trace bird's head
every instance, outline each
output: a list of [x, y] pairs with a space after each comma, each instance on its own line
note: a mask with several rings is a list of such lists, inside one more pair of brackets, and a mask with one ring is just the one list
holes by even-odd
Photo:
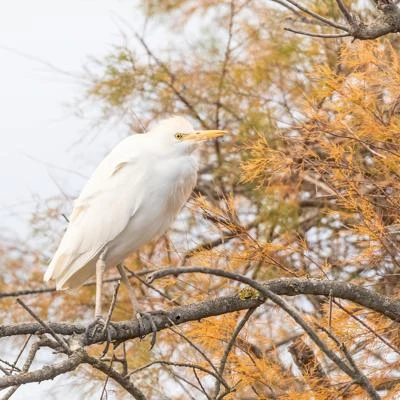
[[189, 121], [182, 117], [178, 116], [160, 121], [151, 132], [159, 135], [162, 143], [173, 145], [177, 152], [190, 153], [194, 151], [199, 143], [203, 142], [203, 141], [220, 137], [226, 134], [228, 132], [221, 130], [195, 130]]

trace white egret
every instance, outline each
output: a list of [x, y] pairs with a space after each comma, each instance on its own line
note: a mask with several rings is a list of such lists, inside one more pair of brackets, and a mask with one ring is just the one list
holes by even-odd
[[55, 254], [44, 276], [44, 281], [55, 280], [58, 290], [79, 287], [96, 273], [96, 288], [95, 321], [102, 323], [102, 286], [104, 271], [111, 267], [117, 266], [123, 281], [128, 287], [133, 309], [134, 316], [139, 316], [138, 304], [132, 288], [121, 264], [128, 255], [142, 246], [165, 232], [189, 197], [195, 185], [197, 177], [197, 163], [192, 153], [200, 142], [224, 135], [226, 131], [216, 130], [194, 130], [191, 124], [182, 117], [174, 117], [162, 121], [148, 133], [131, 135], [120, 142], [104, 159], [99, 165], [75, 202], [67, 229]]

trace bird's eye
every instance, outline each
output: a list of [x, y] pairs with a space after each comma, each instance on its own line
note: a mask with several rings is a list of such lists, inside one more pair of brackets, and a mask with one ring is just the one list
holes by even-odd
[[183, 134], [181, 133], [177, 133], [176, 132], [175, 137], [177, 140], [182, 140], [183, 136]]

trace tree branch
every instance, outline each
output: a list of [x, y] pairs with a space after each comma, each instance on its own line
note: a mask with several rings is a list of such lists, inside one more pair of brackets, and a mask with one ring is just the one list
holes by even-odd
[[[118, 383], [137, 400], [146, 400], [144, 394], [130, 381], [129, 377], [124, 376], [119, 373], [109, 365], [88, 355], [83, 348], [79, 348], [70, 354], [66, 360], [50, 365], [46, 365], [40, 369], [30, 372], [23, 372], [13, 375], [8, 375], [4, 377], [0, 377], [0, 390], [12, 386], [17, 387], [24, 384], [35, 382], [40, 382], [52, 379], [62, 374], [75, 370], [81, 364], [88, 364], [102, 372]], [[41, 343], [34, 345], [31, 351], [24, 369], [29, 368], [39, 347], [46, 346], [53, 348], [63, 349], [55, 341], [43, 339]]]
[[[37, 294], [52, 293], [57, 291], [56, 286], [50, 287], [45, 287], [33, 289], [23, 289], [10, 292], [0, 292], [0, 299], [12, 297], [17, 297]], [[127, 272], [128, 277], [133, 277], [142, 276], [147, 274], [153, 270], [148, 269], [144, 269], [136, 272], [128, 271]], [[119, 275], [117, 277], [104, 279], [102, 283], [107, 283], [116, 282], [121, 279]], [[96, 283], [95, 279], [84, 284], [83, 286], [94, 286]], [[63, 292], [58, 292], [61, 293]]]
[[289, 28], [284, 28], [288, 31], [295, 33], [314, 37], [329, 38], [338, 38], [347, 36], [351, 36], [355, 39], [364, 40], [372, 40], [390, 33], [400, 33], [400, 9], [394, 0], [375, 0], [378, 15], [377, 15], [372, 22], [364, 22], [358, 17], [353, 17], [342, 0], [336, 0], [338, 6], [346, 21], [346, 25], [340, 24], [335, 21], [331, 20], [320, 15], [303, 6], [296, 0], [284, 0], [298, 9], [303, 13], [308, 15], [318, 24], [322, 23], [343, 32], [344, 33], [325, 33], [307, 32], [300, 30]]
[[203, 119], [197, 111], [192, 103], [182, 93], [175, 85], [176, 77], [171, 71], [165, 63], [164, 63], [155, 55], [146, 42], [143, 37], [136, 33], [133, 33], [137, 39], [141, 44], [150, 58], [153, 59], [156, 64], [169, 76], [170, 80], [168, 81], [163, 80], [166, 84], [173, 92], [181, 102], [185, 105], [188, 110], [193, 116], [205, 129], [209, 129], [207, 122]]
[[306, 36], [321, 38], [336, 38], [351, 37], [352, 35], [348, 33], [330, 34], [326, 34], [309, 32], [298, 30], [286, 27], [284, 29], [287, 31], [298, 34]]
[[[153, 319], [157, 330], [161, 330], [190, 321], [196, 321], [209, 317], [257, 307], [265, 301], [264, 297], [269, 298], [273, 297], [273, 301], [296, 317], [296, 321], [303, 327], [316, 343], [341, 369], [358, 381], [352, 368], [348, 366], [330, 351], [293, 308], [286, 303], [279, 296], [313, 295], [332, 296], [336, 298], [348, 300], [375, 311], [395, 321], [400, 322], [400, 301], [379, 294], [371, 290], [344, 282], [326, 280], [289, 278], [272, 280], [262, 284], [240, 275], [220, 270], [197, 267], [188, 267], [184, 268], [171, 268], [157, 271], [150, 274], [149, 281], [169, 275], [178, 275], [184, 273], [202, 273], [215, 275], [237, 280], [255, 287], [263, 296], [258, 295], [247, 297], [241, 292], [234, 295], [173, 308], [167, 311], [153, 311]], [[45, 333], [67, 336], [71, 336], [69, 343], [71, 349], [76, 349], [67, 360], [32, 372], [22, 372], [17, 375], [11, 375], [0, 378], [0, 388], [20, 385], [26, 383], [52, 379], [56, 376], [75, 369], [80, 363], [88, 363], [105, 373], [109, 374], [109, 366], [95, 359], [87, 358], [81, 346], [105, 341], [105, 336], [101, 331], [88, 342], [84, 334], [86, 326], [82, 324], [62, 323], [25, 323], [14, 325], [6, 325], [0, 326], [0, 337], [4, 337], [28, 334], [39, 335]], [[132, 320], [116, 323], [110, 339], [115, 342], [123, 342], [153, 332], [149, 321], [143, 320], [141, 329], [137, 320]], [[122, 385], [131, 385], [124, 376], [114, 370], [109, 376]], [[361, 385], [365, 387], [364, 382], [357, 382]]]
[[124, 376], [119, 373], [109, 365], [99, 360], [84, 353], [84, 362], [89, 364], [96, 369], [102, 372], [107, 376], [108, 376], [118, 383], [129, 393], [137, 400], [146, 400], [146, 398], [142, 392], [130, 381], [129, 377]]
[[[301, 295], [320, 295], [328, 297], [332, 290], [332, 297], [348, 300], [379, 313], [396, 322], [400, 322], [400, 301], [380, 294], [365, 288], [345, 282], [314, 279], [288, 278], [283, 278], [265, 282], [264, 287], [278, 295], [294, 296]], [[261, 304], [264, 300], [259, 298], [241, 299], [239, 294], [222, 297], [215, 299], [173, 308], [167, 311], [153, 313], [153, 318], [158, 331], [167, 328], [171, 325], [171, 321], [176, 325], [192, 321], [255, 307]], [[4, 337], [28, 334], [37, 334], [49, 333], [40, 323], [25, 323], [13, 325], [0, 325], [0, 337]], [[112, 335], [112, 341], [123, 341], [140, 337], [139, 326], [137, 320], [132, 320], [115, 323], [116, 330]], [[86, 328], [85, 324], [61, 323], [48, 323], [55, 333], [67, 336], [84, 334]], [[157, 278], [171, 274], [199, 272], [199, 268], [195, 267], [161, 269], [157, 274]], [[152, 332], [150, 324], [144, 319], [142, 334], [148, 334]], [[85, 344], [98, 343], [104, 341], [104, 337], [99, 332], [90, 343]], [[202, 268], [203, 273], [207, 273], [207, 268]]]
[[[223, 355], [220, 362], [219, 371], [219, 376], [223, 376], [226, 363], [228, 359], [229, 354], [233, 347], [240, 332], [248, 321], [255, 310], [255, 308], [250, 308], [247, 312], [243, 318], [242, 318], [237, 326], [234, 331], [230, 340], [227, 345]], [[220, 380], [217, 380], [215, 386], [215, 398], [219, 398], [218, 397], [220, 390]]]
[[84, 355], [84, 350], [80, 350], [75, 352], [69, 357], [65, 360], [51, 365], [47, 365], [37, 370], [30, 372], [23, 372], [18, 374], [5, 376], [6, 377], [0, 377], [0, 390], [11, 386], [17, 386], [28, 383], [35, 382], [40, 382], [46, 380], [53, 379], [57, 376], [74, 370], [78, 367], [79, 364], [83, 363]]

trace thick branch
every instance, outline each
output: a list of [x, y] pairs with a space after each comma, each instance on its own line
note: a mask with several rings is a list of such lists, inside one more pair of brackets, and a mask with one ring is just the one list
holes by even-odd
[[371, 22], [363, 22], [358, 18], [354, 18], [346, 7], [342, 0], [336, 0], [339, 8], [345, 18], [347, 25], [339, 24], [335, 21], [326, 18], [306, 8], [296, 0], [284, 0], [305, 14], [307, 14], [319, 24], [324, 24], [329, 27], [333, 27], [343, 33], [325, 33], [307, 32], [300, 30], [289, 28], [285, 29], [295, 33], [313, 37], [330, 38], [336, 38], [340, 37], [351, 36], [355, 39], [364, 40], [372, 40], [391, 33], [400, 33], [400, 10], [394, 0], [375, 0], [378, 16]]
[[[371, 290], [348, 283], [335, 281], [312, 279], [284, 278], [270, 281], [264, 284], [265, 288], [279, 295], [294, 296], [303, 294], [328, 296], [331, 292], [333, 297], [348, 300], [375, 311], [395, 321], [400, 322], [400, 301], [379, 294]], [[234, 295], [183, 306], [173, 308], [167, 311], [155, 312], [153, 318], [158, 331], [164, 329], [173, 324], [177, 325], [187, 322], [247, 309], [260, 305], [263, 300], [259, 299], [241, 299], [239, 295]], [[30, 334], [38, 334], [47, 332], [40, 323], [26, 323], [15, 325], [6, 325], [0, 326], [0, 337]], [[115, 331], [112, 335], [112, 341], [123, 341], [139, 337], [139, 323], [135, 320], [115, 323]], [[48, 323], [55, 333], [63, 335], [82, 335], [85, 331], [85, 325], [68, 323]], [[159, 274], [169, 274], [173, 271], [198, 272], [195, 266], [186, 268], [161, 270]], [[152, 333], [151, 324], [144, 320], [144, 334]], [[99, 333], [91, 343], [104, 341], [104, 337]]]
[[73, 353], [69, 358], [61, 362], [50, 365], [45, 366], [40, 369], [30, 372], [23, 372], [18, 374], [5, 376], [0, 378], [0, 389], [6, 388], [12, 386], [20, 385], [32, 382], [40, 382], [46, 380], [52, 379], [59, 375], [75, 370], [79, 364], [83, 362], [84, 355], [84, 351], [78, 351]]
[[[81, 348], [72, 353], [66, 360], [50, 365], [46, 365], [40, 369], [30, 372], [22, 372], [18, 374], [8, 375], [4, 377], [0, 377], [0, 390], [12, 386], [17, 386], [33, 382], [41, 382], [47, 380], [53, 379], [58, 376], [68, 372], [73, 371], [81, 364], [89, 364], [101, 371], [105, 374], [110, 377], [118, 383], [137, 400], [146, 400], [144, 394], [131, 382], [129, 378], [122, 375], [111, 367], [95, 358], [90, 356]], [[44, 344], [53, 348], [57, 343], [48, 341]]]
[[[174, 308], [168, 311], [152, 312], [153, 318], [158, 331], [174, 325], [178, 325], [186, 322], [246, 309], [261, 305], [263, 300], [253, 299], [242, 300], [238, 295], [233, 295], [207, 301]], [[111, 340], [115, 341], [123, 341], [140, 337], [140, 328], [137, 320], [118, 322], [114, 324], [115, 330], [112, 330]], [[82, 340], [84, 345], [103, 342], [105, 337], [99, 332], [90, 343], [86, 343], [83, 338], [86, 326], [82, 324], [62, 323], [48, 323], [55, 333], [62, 335], [82, 335]], [[0, 326], [0, 337], [3, 337], [28, 334], [39, 334], [46, 333], [46, 329], [40, 323], [25, 323], [16, 325]], [[143, 319], [142, 323], [143, 327], [142, 334], [148, 334], [153, 331], [147, 319]]]
[[396, 33], [400, 32], [400, 10], [397, 5], [393, 4], [389, 0], [387, 4], [380, 6], [378, 5], [383, 14], [380, 17], [376, 18], [374, 22], [370, 24], [366, 24], [362, 22], [355, 23], [351, 32], [354, 38], [364, 40], [368, 40], [375, 39], [382, 36], [386, 35], [390, 33]]

